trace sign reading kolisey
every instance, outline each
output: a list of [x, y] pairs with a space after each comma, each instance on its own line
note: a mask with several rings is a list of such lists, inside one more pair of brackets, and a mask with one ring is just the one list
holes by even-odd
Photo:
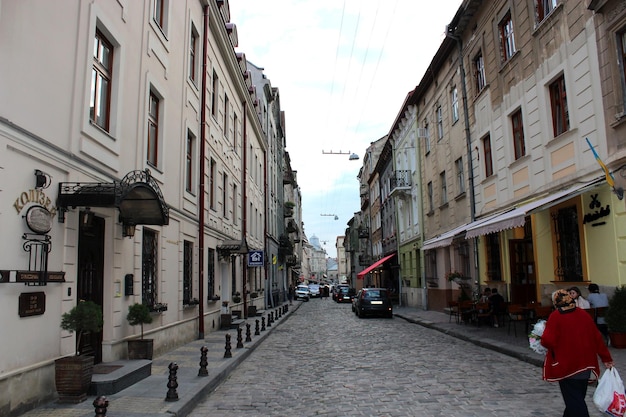
[[45, 302], [46, 298], [44, 292], [35, 292], [31, 293], [22, 293], [19, 295], [18, 312], [20, 317], [25, 317], [39, 315], [43, 315], [45, 311]]
[[248, 266], [251, 267], [260, 267], [264, 266], [264, 251], [262, 250], [254, 250], [248, 252]]

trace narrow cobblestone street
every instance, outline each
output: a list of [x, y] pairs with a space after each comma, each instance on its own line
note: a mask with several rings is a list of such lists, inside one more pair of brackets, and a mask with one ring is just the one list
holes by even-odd
[[[541, 381], [541, 368], [508, 356], [408, 322], [399, 318], [390, 319], [376, 318], [360, 319], [352, 313], [350, 304], [338, 304], [329, 299], [316, 299], [304, 304], [235, 370], [226, 381], [196, 407], [190, 417], [221, 416], [451, 416], [459, 417], [480, 416], [559, 416], [564, 411], [558, 385]], [[594, 408], [591, 398], [594, 389], [590, 387], [587, 400], [591, 415], [601, 415]]]

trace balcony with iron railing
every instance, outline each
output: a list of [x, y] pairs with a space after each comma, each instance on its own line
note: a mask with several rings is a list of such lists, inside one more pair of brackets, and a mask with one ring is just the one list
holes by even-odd
[[390, 177], [389, 180], [391, 193], [392, 197], [394, 194], [407, 193], [410, 191], [412, 185], [411, 170], [397, 170], [394, 172], [394, 176]]

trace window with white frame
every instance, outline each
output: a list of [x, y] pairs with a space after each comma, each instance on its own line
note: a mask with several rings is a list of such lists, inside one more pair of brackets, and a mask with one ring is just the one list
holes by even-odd
[[195, 160], [195, 156], [196, 138], [194, 134], [188, 129], [187, 135], [186, 148], [185, 175], [185, 190], [190, 193], [195, 194], [194, 186]]
[[465, 191], [465, 182], [464, 175], [463, 162], [463, 158], [461, 157], [455, 161], [456, 176], [457, 180], [458, 194], [460, 195], [464, 193]]
[[508, 61], [514, 54], [516, 52], [515, 47], [513, 23], [510, 11], [509, 11], [502, 20], [499, 25], [499, 31], [500, 43], [502, 62]]
[[222, 209], [223, 207], [222, 213], [224, 218], [227, 219], [228, 217], [228, 201], [229, 203], [228, 196], [228, 175], [224, 172], [222, 179], [223, 179], [222, 188]]
[[223, 128], [223, 133], [225, 138], [228, 139], [229, 135], [229, 106], [230, 106], [229, 102], [228, 95], [224, 94], [224, 107]]
[[210, 162], [209, 173], [209, 206], [212, 210], [216, 210], [215, 206], [216, 202], [216, 189], [215, 191], [216, 183], [216, 167], [217, 165], [215, 160], [211, 158]]
[[152, 18], [153, 20], [164, 35], [167, 33], [167, 25], [168, 15], [167, 17], [168, 0], [153, 0], [153, 9]]
[[193, 246], [194, 248], [193, 242], [185, 240], [183, 246], [184, 250], [183, 257], [183, 304], [188, 306], [193, 298]]
[[199, 51], [199, 35], [195, 25], [192, 24], [190, 36], [189, 53], [189, 61], [188, 76], [190, 80], [195, 85], [197, 85], [198, 69], [198, 57], [200, 56]]
[[[620, 66], [621, 72], [621, 85], [626, 85], [626, 28], [622, 28], [616, 35], [617, 37], [616, 41], [618, 50], [618, 66]], [[626, 108], [626, 93], [622, 92], [622, 113]]]
[[475, 56], [473, 61], [475, 82], [476, 94], [480, 93], [486, 86], [486, 81], [485, 72], [484, 59], [481, 51]]
[[453, 122], [453, 123], [458, 121], [459, 119], [459, 108], [458, 91], [456, 86], [454, 86], [451, 91], [452, 116]]
[[154, 167], [159, 167], [159, 159], [160, 135], [159, 128], [161, 108], [162, 104], [161, 99], [152, 88], [149, 95], [147, 128], [148, 130], [147, 162]]
[[113, 78], [113, 67], [114, 49], [111, 42], [98, 30], [96, 32], [94, 42], [90, 105], [90, 122], [108, 132], [110, 125], [111, 89]]
[[159, 278], [158, 273], [159, 269], [158, 264], [158, 236], [156, 232], [145, 227], [143, 230], [142, 243], [142, 303], [150, 307], [154, 307], [158, 302], [158, 288]]
[[535, 4], [535, 15], [536, 23], [538, 24], [548, 17], [551, 12], [557, 7], [558, 0], [534, 0]]

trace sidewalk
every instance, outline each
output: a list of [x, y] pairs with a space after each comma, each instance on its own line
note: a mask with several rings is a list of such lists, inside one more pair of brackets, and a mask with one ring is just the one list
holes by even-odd
[[[238, 331], [234, 329], [228, 330], [217, 330], [207, 334], [203, 340], [196, 340], [153, 359], [150, 376], [117, 393], [105, 396], [109, 403], [105, 415], [113, 417], [167, 417], [188, 415], [203, 397], [217, 387], [272, 331], [286, 321], [299, 307], [302, 303], [295, 302], [288, 307], [288, 313], [283, 313], [268, 327], [268, 313], [274, 312], [274, 316], [278, 316], [278, 308], [266, 310], [264, 315], [266, 328], [263, 332], [261, 317], [249, 317], [241, 327], [243, 348], [238, 348]], [[96, 417], [94, 402], [97, 396], [89, 396], [86, 400], [78, 404], [61, 404], [52, 402], [21, 415], [25, 417]], [[173, 362], [178, 366], [176, 380], [178, 386], [175, 390], [178, 397], [178, 401], [166, 401], [166, 396], [172, 398], [168, 384], [170, 371], [168, 366]], [[201, 350], [203, 346], [207, 347], [208, 376], [197, 376], [200, 370]], [[226, 348], [226, 334], [230, 334], [231, 358], [225, 358]], [[251, 342], [246, 342], [246, 324], [250, 324]], [[259, 322], [259, 335], [255, 335], [257, 318]]]
[[[268, 336], [271, 331], [279, 326], [297, 310], [301, 303], [295, 301], [283, 315], [258, 335], [254, 336], [257, 316], [250, 318], [245, 322], [251, 325], [251, 342], [245, 342], [243, 348], [237, 348], [237, 330], [218, 330], [207, 335], [204, 340], [196, 340], [154, 359], [152, 365], [152, 375], [117, 393], [106, 396], [109, 403], [107, 415], [113, 417], [167, 417], [188, 415], [204, 396], [213, 390]], [[511, 326], [510, 333], [507, 325], [498, 328], [461, 324], [457, 324], [455, 319], [442, 312], [428, 311], [405, 307], [396, 307], [394, 311], [395, 318], [405, 320], [516, 358], [536, 366], [542, 366], [542, 357], [530, 350], [524, 327], [518, 323], [517, 337]], [[92, 417], [96, 416], [93, 404], [96, 397], [91, 395], [85, 402], [77, 404], [60, 404], [53, 402], [22, 415], [26, 417]], [[169, 372], [168, 365], [173, 362], [178, 365], [176, 392], [178, 396], [178, 401], [167, 402]], [[626, 374], [626, 349], [609, 348], [621, 376]], [[200, 360], [200, 348], [207, 346], [208, 376], [198, 376]], [[224, 358], [226, 334], [231, 334], [231, 348], [232, 358]], [[246, 337], [246, 328], [245, 323], [241, 328], [244, 342]]]

